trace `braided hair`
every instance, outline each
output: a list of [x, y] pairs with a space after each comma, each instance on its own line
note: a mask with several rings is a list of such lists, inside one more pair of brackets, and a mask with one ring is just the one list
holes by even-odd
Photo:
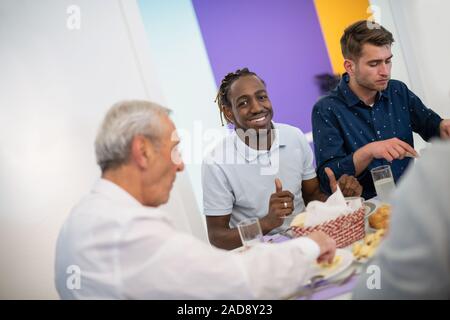
[[258, 77], [262, 82], [265, 86], [265, 82], [255, 73], [251, 71], [247, 68], [242, 68], [244, 69], [239, 69], [234, 72], [229, 73], [222, 79], [216, 98], [214, 102], [216, 102], [219, 108], [220, 115], [222, 126], [224, 125], [223, 118], [225, 117], [227, 123], [231, 123], [231, 120], [227, 118], [223, 111], [225, 105], [232, 106], [228, 99], [228, 95], [231, 85], [238, 79], [243, 76], [248, 76], [252, 75]]

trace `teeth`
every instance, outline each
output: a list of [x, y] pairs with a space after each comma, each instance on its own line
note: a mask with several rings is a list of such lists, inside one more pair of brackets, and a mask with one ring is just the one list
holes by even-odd
[[265, 120], [266, 117], [264, 115], [263, 117], [256, 119], [252, 120], [252, 122], [260, 122], [264, 120]]

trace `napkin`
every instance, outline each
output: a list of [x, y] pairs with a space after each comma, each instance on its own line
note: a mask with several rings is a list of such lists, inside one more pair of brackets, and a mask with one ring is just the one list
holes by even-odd
[[355, 200], [351, 200], [347, 201], [344, 197], [338, 185], [336, 191], [325, 202], [317, 201], [311, 201], [307, 206], [305, 210], [305, 218], [304, 227], [314, 226], [327, 221], [335, 219], [342, 215], [348, 214], [353, 212], [361, 207], [361, 201]]

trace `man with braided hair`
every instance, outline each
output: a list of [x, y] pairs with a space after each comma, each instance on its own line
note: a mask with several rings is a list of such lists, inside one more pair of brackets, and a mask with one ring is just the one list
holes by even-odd
[[[272, 123], [273, 111], [267, 91], [265, 82], [254, 73], [245, 68], [232, 73], [227, 74], [221, 83], [217, 98], [222, 121], [224, 116], [228, 124], [234, 124], [234, 131], [222, 140], [204, 160], [202, 168], [203, 200], [210, 242], [215, 246], [226, 249], [232, 249], [242, 245], [236, 227], [238, 222], [247, 218], [258, 217], [264, 234], [274, 234], [287, 228], [295, 215], [303, 211], [307, 203], [313, 200], [326, 200], [328, 196], [321, 192], [314, 168], [312, 151], [304, 135], [300, 129], [284, 124]], [[336, 190], [338, 183], [345, 196], [359, 196], [363, 190], [355, 178], [345, 175], [336, 182], [332, 170], [326, 170], [329, 177], [331, 190]]]

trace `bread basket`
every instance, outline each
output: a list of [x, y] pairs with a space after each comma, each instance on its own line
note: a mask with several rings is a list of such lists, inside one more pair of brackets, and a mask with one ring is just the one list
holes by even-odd
[[315, 231], [321, 231], [327, 234], [336, 241], [336, 245], [339, 249], [350, 245], [356, 241], [363, 239], [365, 235], [365, 210], [363, 206], [361, 208], [351, 213], [337, 217], [336, 219], [330, 220], [314, 226], [306, 227], [302, 227], [294, 226], [290, 227], [290, 231], [294, 237], [305, 236]]

